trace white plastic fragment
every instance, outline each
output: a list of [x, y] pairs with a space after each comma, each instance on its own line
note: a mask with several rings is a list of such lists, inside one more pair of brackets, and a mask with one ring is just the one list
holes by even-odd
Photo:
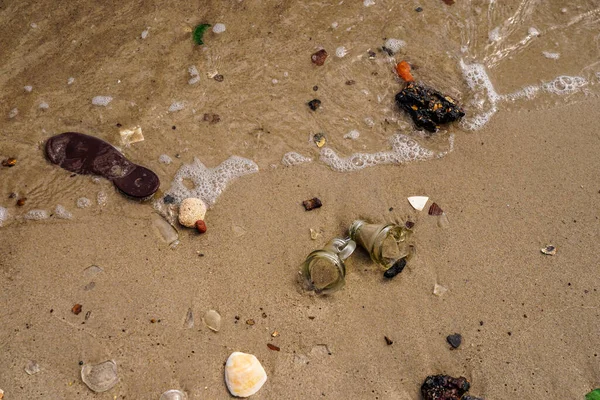
[[98, 106], [107, 106], [113, 99], [112, 97], [108, 96], [95, 96], [92, 100], [92, 104]]
[[426, 196], [412, 196], [407, 198], [412, 207], [418, 211], [422, 211], [426, 204], [429, 198]]
[[448, 290], [447, 288], [443, 286], [436, 283], [434, 286], [433, 293], [433, 294], [437, 296], [441, 296], [447, 292]]
[[147, 27], [143, 32], [142, 30], [141, 37], [142, 39], [146, 39], [149, 33], [149, 31], [150, 27]]
[[177, 102], [177, 101], [172, 103], [168, 110], [170, 112], [176, 112], [184, 109], [185, 107], [183, 102]]
[[221, 23], [218, 23], [214, 25], [212, 31], [217, 34], [219, 34], [225, 32], [226, 28], [226, 26], [225, 25]]
[[49, 104], [46, 102], [41, 102], [38, 107], [40, 108], [38, 109], [45, 110], [49, 109]]
[[172, 163], [172, 158], [166, 154], [163, 154], [159, 156], [159, 162], [160, 162], [164, 164], [168, 164], [167, 165]]
[[74, 83], [75, 82], [75, 78], [73, 77], [69, 77], [67, 81], [67, 84], [70, 85]]
[[25, 91], [30, 93], [31, 91], [32, 93], [33, 87], [30, 85], [26, 85], [28, 86], [24, 86], [24, 89]]

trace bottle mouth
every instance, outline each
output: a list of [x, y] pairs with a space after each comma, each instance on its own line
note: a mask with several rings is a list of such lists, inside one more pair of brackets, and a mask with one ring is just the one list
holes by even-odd
[[358, 231], [366, 222], [363, 220], [357, 220], [353, 221], [349, 229], [349, 234], [352, 240], [356, 241], [356, 235]]

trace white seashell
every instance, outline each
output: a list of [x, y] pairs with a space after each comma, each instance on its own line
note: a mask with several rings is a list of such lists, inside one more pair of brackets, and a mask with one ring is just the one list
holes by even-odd
[[169, 390], [163, 393], [160, 398], [159, 400], [187, 400], [188, 396], [187, 398], [187, 394], [179, 390], [176, 390], [172, 389], [174, 390]]
[[222, 319], [220, 315], [217, 311], [213, 310], [208, 310], [205, 314], [202, 319], [205, 325], [210, 329], [215, 332], [219, 332], [221, 325], [221, 321]]
[[258, 360], [254, 355], [238, 352], [233, 352], [227, 360], [225, 368], [225, 380], [229, 391], [233, 396], [240, 397], [248, 397], [258, 392], [267, 379], [266, 372]]
[[413, 197], [408, 197], [408, 200], [412, 207], [419, 211], [422, 211], [426, 204], [429, 198], [426, 196], [411, 196]]
[[195, 226], [196, 221], [200, 220], [204, 220], [207, 208], [205, 204], [201, 199], [197, 198], [187, 198], [182, 201], [180, 206], [179, 215], [179, 221], [181, 225], [191, 228]]
[[104, 392], [110, 389], [116, 385], [118, 381], [117, 366], [115, 362], [111, 360], [93, 365], [84, 365], [81, 370], [81, 377], [83, 382], [94, 392]]

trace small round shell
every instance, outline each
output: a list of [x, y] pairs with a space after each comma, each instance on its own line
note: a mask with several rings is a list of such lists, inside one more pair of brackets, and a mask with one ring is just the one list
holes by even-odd
[[238, 352], [233, 352], [227, 360], [225, 368], [225, 379], [228, 389], [233, 396], [240, 397], [248, 397], [258, 392], [267, 379], [266, 372], [258, 360], [254, 355]]

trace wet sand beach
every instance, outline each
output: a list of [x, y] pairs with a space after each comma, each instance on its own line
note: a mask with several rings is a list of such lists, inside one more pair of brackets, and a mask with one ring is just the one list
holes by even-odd
[[[257, 355], [269, 378], [253, 399], [421, 399], [419, 388], [427, 375], [465, 376], [472, 384], [471, 395], [487, 399], [579, 399], [600, 385], [599, 288], [600, 138], [596, 124], [599, 102], [591, 77], [587, 92], [502, 103], [486, 125], [474, 131], [455, 124], [431, 138], [412, 130], [412, 122], [392, 102], [402, 84], [392, 75], [393, 61], [412, 57], [419, 78], [460, 99], [470, 117], [472, 93], [458, 66], [459, 47], [441, 50], [454, 42], [451, 34], [423, 50], [429, 39], [415, 33], [415, 28], [453, 32], [446, 23], [472, 7], [502, 14], [504, 6], [458, 3], [456, 14], [440, 0], [402, 6], [379, 0], [374, 5], [286, 2], [259, 5], [245, 1], [138, 5], [131, 1], [98, 6], [80, 0], [65, 6], [5, 2], [0, 9], [2, 71], [0, 158], [17, 157], [15, 167], [0, 167], [0, 204], [10, 215], [0, 226], [0, 386], [6, 399], [158, 399], [165, 390], [180, 389], [191, 399], [230, 399], [223, 377], [224, 363], [233, 350]], [[298, 270], [307, 255], [334, 237], [344, 237], [354, 219], [379, 222], [414, 222], [415, 255], [401, 274], [388, 281], [361, 248], [347, 260], [346, 287], [330, 296], [317, 296], [302, 290]], [[177, 170], [197, 157], [209, 167], [217, 166], [233, 154], [257, 163], [260, 171], [232, 180], [207, 213], [205, 234], [178, 226], [179, 244], [172, 249], [152, 224], [153, 201], [168, 193]], [[162, 182], [154, 200], [141, 203], [120, 195], [107, 180], [72, 175], [44, 159], [43, 144], [52, 135], [68, 131], [88, 133], [118, 146], [130, 160], [155, 170]], [[487, 65], [500, 94], [564, 74], [582, 76], [593, 70], [599, 49], [581, 40], [579, 58], [569, 58], [570, 48], [561, 48], [560, 65], [540, 55], [547, 43], [523, 48], [501, 65]], [[400, 131], [435, 152], [448, 150], [453, 136], [454, 150], [439, 158], [338, 173], [321, 161], [311, 135], [324, 131], [330, 147], [342, 155], [389, 150], [388, 137]], [[107, 360], [117, 362], [119, 383], [107, 392], [93, 393], [81, 380], [81, 366]], [[224, 22], [228, 30], [220, 34], [207, 32], [205, 49], [192, 44], [190, 29], [200, 22]], [[73, 214], [73, 219], [26, 220], [23, 215], [39, 208], [51, 214], [58, 203]], [[120, 142], [119, 129], [141, 125], [146, 140], [126, 146]], [[390, 59], [378, 50], [389, 36], [406, 40], [406, 48]], [[224, 318], [219, 333], [207, 329], [201, 317], [212, 308]], [[282, 155], [294, 150], [314, 161], [287, 167], [281, 164]], [[322, 45], [331, 54], [323, 67], [313, 66], [309, 58]], [[431, 198], [424, 211], [415, 211], [406, 200], [417, 194]], [[447, 227], [426, 212], [433, 201], [446, 212]], [[482, 53], [488, 38], [473, 34], [471, 57]], [[595, 9], [597, 2], [578, 2], [570, 19]], [[115, 98], [107, 107], [92, 106], [91, 99], [99, 94]], [[463, 344], [454, 351], [445, 340], [452, 333], [461, 333]], [[302, 201], [317, 196], [323, 207], [305, 212]], [[200, 70], [200, 82], [188, 85], [190, 65]], [[313, 113], [305, 103], [314, 98], [322, 99], [322, 108]], [[549, 6], [538, 18], [561, 15], [560, 7]], [[29, 376], [23, 368], [34, 359], [41, 371]], [[357, 141], [342, 138], [352, 128], [362, 133]], [[344, 44], [351, 53], [336, 58], [335, 49]], [[204, 121], [204, 113], [219, 114], [219, 123]], [[556, 245], [555, 256], [543, 255], [540, 248]], [[183, 325], [190, 308], [194, 316], [193, 328]], [[81, 197], [92, 199], [89, 208], [76, 207]], [[184, 102], [182, 111], [168, 112], [173, 102]], [[436, 283], [448, 289], [442, 296], [432, 293]], [[527, 32], [530, 13], [523, 13], [523, 31]], [[221, 83], [206, 75], [216, 72], [225, 76]], [[523, 65], [543, 65], [536, 75]], [[171, 164], [160, 163], [160, 154], [170, 155]], [[368, 49], [378, 52], [375, 60], [368, 60]], [[82, 304], [81, 314], [72, 313], [74, 304]], [[27, 197], [24, 207], [14, 204], [21, 197]], [[590, 34], [574, 23], [583, 38]], [[320, 234], [311, 240], [311, 228]], [[149, 26], [147, 38], [139, 36]]]

